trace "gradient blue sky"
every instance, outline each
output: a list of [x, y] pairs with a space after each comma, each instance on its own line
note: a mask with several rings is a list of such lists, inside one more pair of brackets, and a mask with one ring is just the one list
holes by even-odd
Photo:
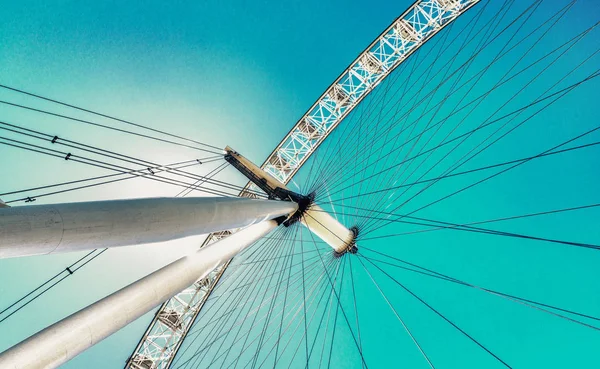
[[[411, 4], [407, 1], [292, 1], [168, 2], [12, 1], [0, 0], [0, 83], [44, 95], [220, 146], [229, 145], [260, 163], [333, 79], [394, 19]], [[522, 274], [528, 279], [520, 292], [558, 303], [593, 314], [600, 312], [598, 255], [587, 251], [583, 254], [558, 248], [520, 250], [509, 255], [502, 253], [501, 245], [483, 238], [492, 251], [484, 255], [476, 251], [478, 243], [461, 235], [453, 239], [444, 253], [434, 247], [440, 239], [429, 239], [420, 249], [405, 250], [407, 258], [445, 271], [460, 271], [464, 277], [497, 286]], [[470, 328], [492, 336], [491, 341], [522, 368], [600, 367], [600, 335], [509, 306], [495, 304], [487, 298], [470, 299], [470, 307], [452, 309]], [[0, 324], [0, 352], [46, 326], [196, 248], [202, 238], [191, 238], [166, 245], [149, 245], [110, 251], [12, 318]], [[472, 196], [475, 200], [450, 203], [439, 211], [450, 221], [459, 207], [462, 221], [485, 219], [490, 208], [500, 209], [497, 214], [513, 214], [598, 201], [598, 150], [559, 165], [553, 162], [562, 177], [583, 179], [567, 196], [557, 196], [558, 186], [540, 186], [536, 180], [550, 168], [522, 172]], [[165, 147], [89, 127], [0, 106], [0, 119], [165, 164], [194, 158], [199, 154], [189, 149]], [[96, 175], [96, 170], [10, 148], [0, 147], [1, 179], [0, 192]], [[0, 260], [0, 309], [81, 256], [75, 254]], [[67, 368], [121, 368], [149, 321], [149, 314], [63, 366]], [[504, 154], [526, 143], [535, 148], [580, 127], [568, 119], [586, 122], [581, 127], [597, 125], [597, 90], [591, 87], [573, 99], [586, 99], [573, 112], [565, 102], [557, 124], [543, 131], [538, 125], [522, 137], [534, 137], [533, 141], [513, 141]], [[37, 200], [41, 203], [152, 196], [172, 196], [179, 190], [163, 185], [133, 181]], [[599, 242], [598, 210], [575, 217], [522, 225], [523, 231], [536, 227], [546, 235], [574, 237], [581, 241]], [[580, 0], [569, 19], [578, 28], [598, 21], [600, 10], [596, 0]], [[471, 292], [437, 291], [438, 285], [420, 285], [445, 304], [465, 300]], [[445, 331], [432, 328], [428, 341], [450, 351], [469, 346], [448, 346], [443, 343]], [[28, 104], [32, 100], [1, 90], [0, 99]], [[377, 327], [379, 313], [389, 313], [384, 305], [373, 306], [370, 325]], [[503, 312], [481, 320], [476, 315], [492, 305]], [[383, 365], [393, 366], [398, 358], [372, 356]], [[469, 367], [478, 368], [479, 351], [468, 352], [474, 355]], [[521, 180], [524, 186], [511, 193], [504, 189]], [[517, 328], [523, 330], [523, 340], [511, 344]], [[582, 50], [598, 47], [597, 33]], [[519, 314], [511, 324], [502, 321], [512, 314]], [[480, 203], [490, 192], [495, 194], [489, 202]], [[460, 260], [455, 270], [445, 265]], [[35, 102], [37, 107], [48, 108], [52, 105]], [[544, 2], [551, 5], [564, 3], [552, 0]]]

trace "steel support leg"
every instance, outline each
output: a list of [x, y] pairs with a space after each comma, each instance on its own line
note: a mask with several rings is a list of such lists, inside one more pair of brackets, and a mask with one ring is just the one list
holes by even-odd
[[272, 219], [249, 227], [213, 244], [200, 249], [192, 255], [184, 257], [50, 326], [11, 348], [0, 355], [0, 369], [42, 369], [55, 368], [112, 334], [149, 311], [161, 303], [205, 276], [217, 267], [277, 227], [278, 223]]
[[183, 237], [242, 227], [295, 211], [295, 204], [288, 202], [234, 198], [197, 197], [199, 198], [153, 198], [44, 205], [36, 205], [0, 208], [0, 258], [45, 254], [148, 243], [165, 241]]

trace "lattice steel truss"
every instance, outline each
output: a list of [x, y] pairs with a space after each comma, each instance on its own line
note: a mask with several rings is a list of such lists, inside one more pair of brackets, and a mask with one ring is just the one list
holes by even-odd
[[[262, 168], [284, 184], [288, 183], [294, 175], [323, 141], [337, 126], [374, 88], [409, 56], [438, 32], [481, 0], [427, 0], [416, 2], [387, 28], [335, 81], [296, 124], [263, 164]], [[165, 369], [169, 367], [201, 308], [229, 263], [212, 272], [207, 278], [199, 281], [163, 304], [159, 309], [126, 365], [126, 369]], [[201, 247], [227, 236], [234, 231], [225, 231], [211, 234]], [[255, 197], [248, 192], [242, 191], [241, 196]], [[245, 188], [250, 189], [252, 184], [248, 183]], [[252, 191], [261, 191], [253, 186]]]
[[423, 44], [448, 24], [480, 0], [430, 0], [417, 2], [398, 18], [346, 69], [305, 114], [271, 154], [263, 165], [265, 170], [283, 183], [287, 183], [290, 179], [327, 136], [385, 77]]

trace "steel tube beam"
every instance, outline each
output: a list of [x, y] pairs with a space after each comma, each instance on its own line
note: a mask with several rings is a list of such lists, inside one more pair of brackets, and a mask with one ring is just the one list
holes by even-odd
[[319, 206], [313, 203], [310, 208], [305, 213], [300, 222], [312, 232], [334, 249], [338, 254], [342, 254], [347, 251], [349, 247], [353, 244], [355, 236], [352, 232]]
[[0, 258], [74, 251], [166, 241], [179, 238], [246, 226], [289, 213], [295, 205], [287, 202], [238, 198], [208, 197], [196, 198], [153, 198], [27, 206], [0, 208]]
[[[197, 280], [205, 277], [214, 269], [277, 227], [278, 223], [272, 219], [246, 228], [222, 240], [200, 249], [192, 255], [184, 257], [168, 265], [66, 318], [52, 325], [6, 351], [0, 355], [0, 369], [42, 369], [55, 368], [112, 334], [192, 284]], [[288, 210], [294, 211], [294, 204], [289, 203]]]

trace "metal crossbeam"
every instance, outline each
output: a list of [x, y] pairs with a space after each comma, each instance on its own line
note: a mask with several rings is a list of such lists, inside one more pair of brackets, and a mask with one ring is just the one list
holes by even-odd
[[[287, 184], [308, 158], [349, 113], [382, 81], [396, 68], [423, 44], [480, 0], [427, 0], [416, 2], [390, 25], [335, 81], [295, 125], [260, 167], [284, 184]], [[131, 356], [126, 365], [126, 369], [168, 369], [186, 335], [203, 305], [229, 263], [228, 263], [203, 280], [204, 289], [192, 286], [162, 305]], [[175, 310], [181, 317], [177, 324], [165, 323], [158, 318], [167, 315]], [[246, 197], [257, 197], [249, 191], [261, 191], [249, 182], [240, 195]], [[225, 236], [221, 233], [211, 234], [201, 247]]]

